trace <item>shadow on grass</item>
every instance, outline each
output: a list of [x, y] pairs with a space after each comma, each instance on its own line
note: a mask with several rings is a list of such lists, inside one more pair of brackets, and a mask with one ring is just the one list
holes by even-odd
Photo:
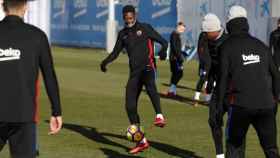
[[[182, 149], [179, 148], [171, 145], [158, 142], [153, 141], [149, 141], [151, 147], [167, 154], [170, 155], [182, 158], [204, 158], [199, 156], [198, 156], [193, 152], [188, 150]], [[102, 135], [106, 136], [113, 137], [121, 139], [126, 139], [126, 137], [121, 135], [114, 134], [108, 133], [102, 133]]]
[[144, 158], [142, 157], [129, 155], [125, 155], [120, 153], [116, 151], [110, 150], [112, 149], [100, 148], [101, 152], [102, 150], [104, 154], [107, 155], [107, 158]]
[[[121, 148], [127, 150], [128, 152], [129, 148], [123, 145], [110, 140], [105, 137], [111, 137], [126, 140], [128, 139], [124, 136], [110, 133], [101, 133], [96, 130], [97, 129], [92, 127], [86, 126], [76, 125], [74, 124], [64, 123], [63, 128], [76, 132], [89, 139], [95, 141], [95, 142], [109, 145]], [[194, 152], [182, 149], [176, 147], [171, 145], [153, 141], [150, 141], [150, 143], [151, 147], [160, 151], [166, 153], [170, 155], [175, 156], [182, 158], [203, 158], [201, 157], [196, 155]], [[129, 155], [125, 155], [113, 150], [104, 148], [100, 148], [101, 151], [110, 158], [141, 158], [143, 157]]]
[[[195, 93], [196, 89], [190, 87], [179, 85], [175, 86], [180, 89], [183, 89], [193, 91], [194, 91]], [[170, 87], [170, 84], [164, 83], [161, 84], [166, 87]]]
[[167, 96], [167, 95], [163, 93], [159, 93], [160, 97], [166, 99], [177, 101], [180, 102], [188, 104], [186, 105], [194, 106], [195, 103], [197, 103], [204, 106], [208, 106], [209, 105], [205, 102], [201, 101], [196, 101], [194, 100], [190, 97], [185, 97], [177, 94], [176, 96]]

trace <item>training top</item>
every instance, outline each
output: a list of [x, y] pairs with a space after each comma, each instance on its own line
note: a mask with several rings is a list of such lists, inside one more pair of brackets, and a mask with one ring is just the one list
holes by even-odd
[[39, 73], [39, 69], [41, 70], [45, 85], [51, 104], [52, 116], [61, 116], [61, 108], [59, 94], [58, 84], [53, 64], [50, 48], [47, 37], [44, 32], [34, 26], [27, 24], [18, 16], [8, 15], [0, 23], [0, 70], [1, 74], [0, 81], [0, 122], [34, 122], [36, 118], [38, 107]]
[[279, 27], [271, 33], [270, 38], [270, 48], [273, 53], [273, 58], [275, 63], [279, 68], [280, 64], [280, 27]]
[[166, 53], [168, 46], [168, 44], [166, 40], [159, 35], [159, 33], [154, 30], [150, 25], [145, 23], [141, 23], [137, 21], [134, 26], [130, 28], [128, 27], [124, 27], [118, 34], [117, 42], [116, 43], [114, 48], [112, 52], [107, 58], [102, 61], [106, 64], [110, 63], [117, 58], [122, 50], [125, 49], [127, 53], [129, 58], [130, 74], [131, 75], [138, 72], [143, 70], [148, 67], [150, 67], [154, 69], [156, 67], [155, 63], [154, 50], [154, 41], [160, 44], [161, 46], [161, 50], [159, 51], [159, 55], [165, 54], [166, 57]]
[[177, 31], [173, 31], [170, 36], [170, 52], [169, 59], [172, 60], [176, 59], [176, 60], [178, 59], [182, 61], [183, 59], [182, 52], [181, 54], [182, 50], [181, 52], [182, 46], [182, 42], [180, 36], [179, 32], [178, 34]]
[[[225, 93], [228, 87], [232, 95], [230, 98], [230, 104], [250, 109], [261, 109], [272, 108], [275, 104], [274, 97], [278, 97], [279, 91], [279, 80], [280, 82], [279, 74], [273, 61], [271, 53], [268, 47], [262, 42], [249, 34], [249, 25], [246, 18], [237, 18], [227, 22], [227, 29], [229, 33], [229, 37], [221, 47], [220, 70], [218, 84], [218, 102], [220, 106], [222, 105]], [[230, 79], [230, 84], [228, 85], [227, 84]]]

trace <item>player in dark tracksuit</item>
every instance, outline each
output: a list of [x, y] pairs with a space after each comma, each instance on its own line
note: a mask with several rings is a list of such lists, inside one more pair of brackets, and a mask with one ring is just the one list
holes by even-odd
[[[222, 128], [223, 124], [223, 120], [218, 120], [215, 118], [217, 102], [217, 90], [213, 83], [217, 82], [219, 68], [219, 64], [220, 48], [221, 46], [227, 38], [227, 34], [225, 32], [221, 27], [220, 20], [215, 14], [209, 13], [204, 18], [202, 23], [203, 31], [200, 35], [198, 43], [198, 51], [200, 62], [200, 68], [203, 67], [203, 71], [201, 75], [200, 81], [198, 82], [197, 89], [200, 91], [206, 79], [208, 81], [206, 89], [206, 93], [209, 95], [212, 94], [212, 97], [209, 103], [209, 123], [211, 130], [212, 135], [215, 145], [217, 158], [224, 158], [223, 151], [223, 132]], [[226, 107], [227, 105], [225, 102], [224, 106]], [[194, 98], [198, 100], [200, 98]], [[225, 114], [226, 108], [223, 114]], [[214, 23], [216, 25], [211, 25]]]
[[179, 22], [175, 31], [174, 30], [170, 36], [170, 53], [169, 58], [171, 74], [170, 84], [170, 88], [168, 92], [168, 96], [175, 96], [176, 94], [176, 86], [183, 76], [183, 67], [184, 57], [182, 53], [182, 42], [180, 36], [180, 34], [184, 32], [185, 31], [185, 27], [184, 23], [180, 22]]
[[271, 33], [270, 36], [270, 45], [269, 45], [271, 50], [273, 53], [273, 58], [275, 63], [278, 68], [279, 72], [280, 70], [280, 18], [278, 21], [278, 28]]
[[206, 82], [207, 81], [207, 77], [209, 73], [211, 65], [211, 58], [209, 52], [208, 42], [207, 33], [205, 32], [201, 32], [199, 36], [198, 44], [198, 48], [199, 66], [199, 79], [196, 86], [196, 91], [194, 99], [198, 101], [199, 101], [200, 95], [202, 91], [203, 86]]
[[[273, 59], [277, 67], [278, 71], [280, 71], [280, 19], [278, 19], [278, 28], [271, 33], [270, 36], [270, 44], [269, 42], [270, 49], [272, 53], [273, 57]], [[278, 104], [275, 109], [275, 113], [277, 113], [278, 108]]]
[[[110, 63], [115, 60], [123, 49], [126, 49], [129, 59], [129, 66], [130, 70], [129, 77], [126, 88], [126, 108], [130, 123], [138, 125], [140, 124], [140, 119], [137, 110], [137, 102], [140, 94], [142, 90], [143, 85], [145, 85], [148, 94], [150, 98], [156, 113], [156, 118], [154, 124], [157, 126], [162, 127], [166, 124], [161, 110], [160, 103], [160, 98], [157, 89], [155, 81], [155, 77], [156, 69], [153, 43], [154, 41], [160, 43], [162, 47], [159, 53], [160, 59], [164, 60], [166, 57], [166, 53], [168, 44], [149, 24], [141, 23], [136, 20], [135, 7], [128, 5], [123, 8], [123, 17], [126, 25], [118, 34], [117, 41], [113, 50], [111, 54], [107, 58], [103, 60], [100, 66], [102, 71], [105, 72], [106, 70], [106, 65]], [[149, 146], [148, 142], [144, 140], [129, 152], [134, 154], [139, 152], [145, 149]]]
[[[210, 56], [211, 56], [211, 66], [210, 71], [209, 71], [207, 80], [208, 80], [206, 91], [207, 94], [213, 94], [209, 103], [209, 125], [211, 129], [213, 139], [215, 144], [216, 152], [217, 155], [220, 155], [224, 153], [223, 148], [223, 128], [222, 130], [223, 123], [223, 119], [219, 120], [215, 119], [216, 108], [217, 102], [216, 98], [217, 94], [217, 90], [214, 84], [215, 83], [217, 83], [218, 73], [220, 65], [219, 63], [220, 49], [221, 46], [227, 38], [227, 33], [226, 35], [223, 29], [220, 33], [219, 38], [215, 40], [209, 40], [208, 44]], [[227, 108], [226, 108], [228, 105], [225, 101], [223, 105], [225, 107], [223, 112], [223, 116], [226, 112]]]
[[[224, 43], [221, 48], [221, 55], [220, 60], [221, 62], [218, 86], [218, 103], [216, 115], [217, 119], [222, 119], [223, 104], [227, 87], [230, 87], [231, 94], [230, 99], [230, 106], [228, 112], [227, 135], [227, 145], [226, 158], [245, 158], [244, 149], [241, 149], [246, 137], [247, 132], [250, 124], [255, 128], [259, 137], [261, 145], [267, 158], [279, 158], [276, 135], [277, 135], [276, 119], [274, 113], [275, 102], [274, 97], [279, 95], [279, 74], [273, 62], [271, 54], [268, 47], [262, 42], [249, 34], [249, 25], [246, 17], [238, 17], [230, 20], [227, 24], [227, 29], [230, 36]], [[241, 14], [246, 9], [240, 9]]]
[[0, 23], [0, 70], [2, 74], [0, 78], [1, 87], [0, 92], [1, 99], [0, 110], [0, 152], [5, 144], [9, 142], [11, 156], [14, 158], [34, 158], [36, 155], [35, 145], [36, 141], [35, 128], [36, 117], [37, 115], [39, 82], [38, 78], [39, 74], [39, 70], [41, 70], [47, 91], [51, 102], [52, 116], [50, 120], [50, 134], [55, 134], [60, 130], [62, 125], [61, 110], [59, 95], [58, 85], [54, 68], [49, 44], [45, 33], [33, 26], [24, 23], [23, 17], [27, 7], [27, 0], [4, 0], [3, 7], [7, 15]]

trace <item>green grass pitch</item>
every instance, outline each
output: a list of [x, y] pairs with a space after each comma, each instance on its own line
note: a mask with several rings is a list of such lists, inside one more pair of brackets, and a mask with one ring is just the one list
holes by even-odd
[[[108, 72], [105, 74], [99, 70], [99, 65], [101, 61], [107, 54], [100, 50], [90, 49], [77, 49], [53, 47], [53, 54], [60, 87], [63, 110], [64, 128], [59, 135], [53, 136], [47, 136], [48, 125], [45, 121], [49, 119], [50, 111], [50, 106], [42, 83], [42, 87], [40, 101], [40, 121], [38, 129], [39, 134], [40, 158], [187, 158], [196, 157], [211, 158], [215, 157], [214, 147], [207, 121], [208, 117], [208, 109], [205, 105], [194, 108], [190, 100], [194, 93], [194, 88], [198, 78], [197, 71], [197, 63], [193, 61], [185, 64], [184, 77], [180, 83], [181, 87], [178, 90], [178, 94], [183, 97], [179, 100], [174, 100], [163, 98], [161, 99], [162, 107], [168, 123], [166, 127], [161, 129], [152, 126], [154, 115], [153, 109], [148, 97], [144, 91], [141, 95], [138, 108], [147, 137], [151, 143], [151, 148], [144, 152], [134, 156], [127, 153], [128, 148], [135, 145], [125, 139], [125, 131], [128, 125], [128, 121], [124, 106], [124, 96], [125, 88], [128, 77], [128, 61], [126, 55], [122, 55], [112, 64], [108, 66]], [[247, 136], [247, 149], [246, 153], [248, 158], [263, 158], [264, 156], [260, 147], [255, 131], [251, 128]], [[158, 62], [158, 77], [157, 84], [160, 93], [166, 92], [170, 74], [168, 62]], [[4, 150], [0, 155], [1, 158], [9, 158], [7, 145]], [[280, 119], [278, 114], [278, 127]]]

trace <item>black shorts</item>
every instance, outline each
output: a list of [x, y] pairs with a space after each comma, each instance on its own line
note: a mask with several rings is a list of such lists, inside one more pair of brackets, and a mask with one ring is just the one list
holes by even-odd
[[11, 157], [14, 158], [35, 158], [36, 156], [36, 136], [35, 123], [8, 123], [0, 122], [0, 152], [8, 141]]

